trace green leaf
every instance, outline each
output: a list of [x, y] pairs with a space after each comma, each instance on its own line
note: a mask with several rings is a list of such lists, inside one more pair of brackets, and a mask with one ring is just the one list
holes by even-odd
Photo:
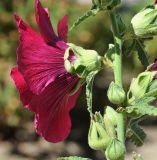
[[136, 105], [140, 104], [142, 105], [143, 104], [148, 104], [154, 101], [156, 98], [152, 97], [143, 97], [137, 100], [134, 101], [136, 102], [132, 103]]
[[90, 160], [92, 159], [86, 158], [84, 158], [73, 156], [69, 157], [61, 157], [56, 160]]
[[138, 40], [136, 40], [136, 49], [138, 53], [139, 61], [140, 59], [141, 63], [145, 68], [146, 70], [147, 66], [149, 66], [148, 56], [146, 50], [145, 52], [145, 48], [144, 43]]
[[86, 93], [87, 107], [89, 108], [87, 108], [91, 115], [92, 113], [92, 91], [94, 79], [95, 75], [99, 72], [98, 71], [94, 71], [89, 74], [88, 75], [86, 79], [86, 84], [87, 82], [86, 87]]
[[153, 97], [143, 97], [136, 101], [135, 102], [132, 106], [126, 107], [126, 112], [132, 115], [132, 117], [140, 117], [146, 115], [153, 116], [157, 116], [157, 108], [156, 108], [153, 106], [152, 106], [148, 104], [154, 100], [156, 99]]
[[137, 105], [129, 107], [127, 107], [127, 113], [134, 113], [134, 115], [142, 116], [146, 115], [153, 116], [157, 116], [157, 108], [156, 108], [153, 106], [151, 106], [147, 104], [142, 104], [144, 105]]
[[85, 15], [80, 16], [72, 26], [70, 29], [70, 32], [72, 30], [82, 22], [88, 18], [92, 16], [94, 16], [101, 10], [98, 8], [93, 8], [88, 11], [83, 14]]
[[129, 126], [129, 135], [130, 133], [129, 137], [132, 142], [137, 146], [142, 146], [146, 137], [146, 135], [142, 128], [140, 128], [140, 125], [139, 127], [137, 120], [136, 122], [132, 121]]

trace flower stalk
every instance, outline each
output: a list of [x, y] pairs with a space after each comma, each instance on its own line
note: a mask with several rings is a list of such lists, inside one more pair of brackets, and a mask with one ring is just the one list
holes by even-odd
[[[117, 21], [116, 16], [115, 10], [111, 10], [110, 12], [109, 10], [109, 14], [111, 19], [112, 26], [112, 30], [114, 38], [115, 52], [113, 63], [113, 68], [115, 83], [116, 84], [121, 87], [123, 88], [122, 75], [122, 42], [119, 26]], [[117, 132], [118, 140], [120, 140], [124, 145], [125, 147], [125, 120], [124, 122], [125, 117], [123, 113], [119, 113], [118, 116]]]
[[121, 87], [123, 86], [122, 83], [122, 52], [121, 54], [122, 46], [122, 42], [120, 33], [118, 23], [116, 19], [116, 15], [115, 10], [110, 10], [112, 11], [109, 11], [110, 16], [112, 25], [112, 30], [114, 37], [115, 48], [115, 52], [113, 64], [113, 69], [114, 73], [115, 83]]

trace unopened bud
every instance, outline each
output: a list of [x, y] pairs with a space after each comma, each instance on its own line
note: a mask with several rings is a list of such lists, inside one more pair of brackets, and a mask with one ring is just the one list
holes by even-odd
[[131, 22], [135, 33], [138, 37], [144, 38], [148, 38], [153, 36], [156, 35], [157, 35], [157, 5], [153, 5], [149, 6], [145, 8], [138, 13], [133, 17]]
[[[133, 97], [135, 98], [135, 99], [143, 97], [146, 93], [151, 82], [152, 82], [153, 78], [156, 73], [157, 72], [153, 72], [147, 71], [148, 72], [143, 72], [138, 75], [138, 77], [133, 79], [131, 83], [129, 92], [128, 92], [128, 99], [132, 98]], [[129, 98], [130, 94], [132, 97], [130, 97]]]
[[106, 157], [110, 160], [123, 160], [124, 158], [125, 152], [125, 148], [123, 144], [117, 139], [113, 139], [110, 144], [107, 148], [105, 154], [106, 152]]
[[124, 102], [125, 98], [126, 97], [125, 92], [122, 87], [119, 86], [113, 82], [111, 82], [111, 83], [108, 90], [107, 94], [109, 99], [111, 103], [116, 104], [120, 104]]
[[90, 147], [95, 150], [105, 150], [110, 143], [111, 139], [109, 135], [107, 134], [105, 126], [103, 119], [103, 117], [99, 114], [101, 113], [96, 113], [94, 119], [91, 120], [90, 129], [89, 128], [88, 138], [88, 142]]

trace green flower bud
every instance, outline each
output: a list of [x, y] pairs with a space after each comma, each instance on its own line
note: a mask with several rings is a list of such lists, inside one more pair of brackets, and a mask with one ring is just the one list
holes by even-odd
[[69, 44], [69, 47], [66, 51], [64, 57], [64, 64], [66, 69], [69, 73], [76, 74], [81, 78], [84, 78], [92, 71], [100, 70], [101, 68], [101, 58], [96, 51], [92, 50], [87, 50], [77, 46], [73, 44]]
[[107, 94], [110, 101], [111, 102], [114, 104], [120, 104], [124, 102], [125, 98], [126, 97], [125, 92], [122, 87], [119, 86], [113, 82], [111, 82], [111, 83], [108, 90]]
[[143, 72], [138, 75], [138, 77], [133, 79], [131, 83], [130, 88], [128, 93], [127, 98], [130, 99], [134, 97], [134, 99], [137, 99], [143, 97], [147, 92], [148, 88], [154, 77], [157, 72], [156, 71], [152, 72], [148, 71], [147, 72]]
[[88, 142], [90, 147], [95, 150], [105, 150], [110, 143], [111, 140], [110, 135], [107, 134], [107, 133], [103, 119], [103, 118], [100, 113], [96, 113], [92, 120], [91, 121], [90, 127], [88, 135]]
[[124, 158], [125, 152], [125, 148], [124, 144], [123, 144], [117, 139], [113, 139], [110, 144], [107, 148], [105, 153], [108, 160], [123, 160]]
[[133, 17], [131, 21], [135, 34], [139, 37], [144, 38], [151, 37], [157, 34], [157, 5], [153, 5], [149, 6], [145, 8], [138, 13]]
[[121, 2], [121, 0], [92, 0], [93, 4], [101, 8], [102, 7], [107, 7], [112, 8], [120, 4]]
[[115, 127], [117, 124], [117, 118], [118, 120], [117, 116], [118, 118], [118, 114], [112, 107], [108, 106], [107, 107], [105, 113], [104, 118], [107, 117]]

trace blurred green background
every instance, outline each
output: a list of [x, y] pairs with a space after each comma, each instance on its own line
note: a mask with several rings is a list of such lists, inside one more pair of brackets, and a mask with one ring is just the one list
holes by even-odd
[[[86, 110], [85, 94], [83, 89], [76, 107], [71, 113], [73, 126], [72, 131], [67, 141], [57, 144], [51, 144], [46, 142], [41, 138], [38, 137], [35, 132], [33, 126], [33, 114], [23, 108], [21, 102], [19, 101], [19, 97], [12, 80], [11, 81], [10, 74], [11, 68], [16, 65], [16, 49], [18, 45], [18, 34], [13, 15], [14, 12], [18, 13], [29, 25], [37, 31], [37, 27], [34, 15], [34, 0], [0, 0], [0, 160], [55, 160], [57, 156], [77, 155], [84, 156], [88, 156], [94, 159], [99, 160], [103, 159], [101, 153], [92, 151], [88, 148], [87, 139], [89, 124], [89, 116]], [[73, 31], [69, 33], [69, 42], [71, 42], [84, 47], [97, 50], [102, 56], [107, 49], [109, 44], [113, 41], [108, 14], [103, 12], [94, 17], [89, 18], [86, 22], [84, 22]], [[69, 18], [69, 25], [71, 26], [74, 21], [87, 10], [91, 7], [87, 0], [82, 1], [66, 0], [42, 0], [43, 5], [49, 8], [52, 22], [55, 29], [58, 21], [63, 15], [68, 14]], [[112, 72], [108, 69], [105, 70], [96, 77], [94, 88], [94, 109], [103, 111], [108, 102], [107, 98], [105, 97], [108, 84], [113, 79]], [[142, 1], [125, 0], [118, 10], [127, 26], [130, 26], [131, 17], [147, 4], [153, 3], [153, 0], [140, 0]], [[137, 55], [133, 54], [132, 56], [124, 57], [125, 60], [123, 64], [124, 80], [127, 89], [132, 77], [136, 75], [138, 72], [143, 70], [143, 68], [138, 60]], [[154, 40], [146, 42], [146, 48], [150, 57], [150, 63], [157, 55], [157, 38], [154, 38]], [[152, 119], [144, 123], [153, 125], [156, 123], [156, 119]]]

